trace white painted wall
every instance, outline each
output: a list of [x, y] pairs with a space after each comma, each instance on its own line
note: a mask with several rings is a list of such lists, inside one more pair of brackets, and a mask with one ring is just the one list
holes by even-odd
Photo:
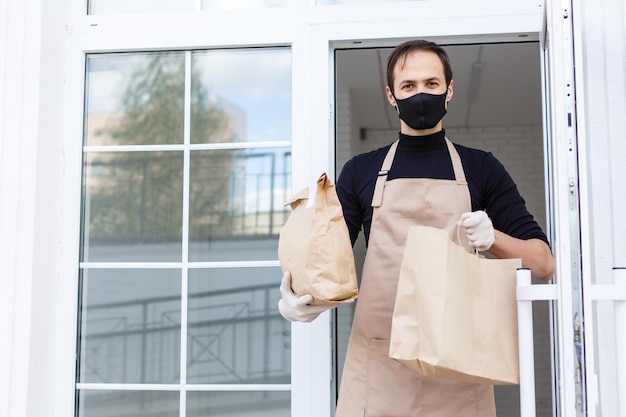
[[62, 188], [63, 174], [62, 132], [63, 124], [63, 85], [66, 13], [66, 1], [47, 2], [40, 0], [6, 0], [0, 4], [0, 251], [0, 393], [0, 416], [20, 416], [51, 415], [57, 401], [55, 387], [63, 381], [56, 367], [56, 338], [60, 333], [56, 330], [64, 324], [55, 319], [59, 298], [60, 271], [58, 259], [62, 249], [60, 221], [64, 201]]
[[[604, 0], [599, 2], [575, 2], [574, 21], [578, 23], [579, 36], [574, 39], [577, 49], [576, 62], [580, 69], [577, 80], [578, 112], [584, 123], [580, 128], [583, 141], [581, 150], [584, 154], [583, 167], [586, 171], [585, 185], [588, 193], [586, 209], [588, 224], [588, 250], [582, 261], [590, 282], [597, 284], [613, 284], [612, 267], [626, 267], [626, 193], [624, 185], [626, 174], [626, 74], [626, 4], [621, 0]], [[626, 387], [622, 387], [622, 393], [617, 392], [616, 358], [615, 333], [626, 329], [616, 329], [613, 317], [613, 301], [597, 301], [590, 304], [595, 312], [586, 319], [592, 321], [595, 332], [592, 339], [593, 353], [589, 356], [598, 378], [598, 399], [597, 416], [610, 416], [625, 415], [626, 410], [618, 410], [617, 398], [626, 396]], [[595, 378], [592, 373], [588, 378]]]

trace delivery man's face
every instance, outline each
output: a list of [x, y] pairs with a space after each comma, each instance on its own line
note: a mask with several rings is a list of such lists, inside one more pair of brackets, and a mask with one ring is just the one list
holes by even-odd
[[439, 94], [443, 94], [447, 91], [446, 103], [452, 98], [453, 92], [453, 83], [451, 79], [450, 85], [446, 87], [446, 82], [443, 65], [437, 54], [429, 51], [416, 51], [407, 55], [405, 60], [399, 59], [394, 70], [394, 93], [388, 86], [386, 89], [388, 99], [392, 106], [396, 106], [395, 98], [402, 99], [412, 96], [418, 93]]

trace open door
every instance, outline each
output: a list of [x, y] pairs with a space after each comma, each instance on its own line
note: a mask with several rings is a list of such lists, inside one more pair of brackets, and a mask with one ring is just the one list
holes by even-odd
[[579, 168], [581, 164], [579, 155], [576, 98], [572, 10], [571, 3], [546, 0], [544, 7], [544, 22], [541, 38], [545, 135], [546, 139], [546, 166], [549, 178], [547, 198], [553, 251], [557, 262], [557, 273], [555, 279], [558, 289], [558, 300], [552, 307], [555, 329], [554, 334], [555, 412], [556, 416], [580, 416], [595, 415], [594, 411], [588, 410], [587, 401], [586, 353], [587, 345], [585, 341], [587, 332], [591, 330], [591, 320], [585, 320], [586, 313], [583, 301], [583, 268], [581, 264], [582, 236], [585, 232], [581, 219]]
[[[541, 45], [539, 40], [523, 38], [515, 42], [493, 42], [486, 43], [457, 41], [440, 42], [449, 53], [453, 69], [455, 93], [444, 119], [446, 134], [452, 141], [462, 145], [492, 152], [505, 166], [514, 179], [530, 211], [548, 234], [552, 223], [547, 214], [549, 205], [545, 184], [549, 183], [550, 169], [547, 163], [545, 125], [542, 109], [542, 81], [543, 75]], [[340, 172], [344, 163], [352, 156], [387, 145], [397, 139], [399, 124], [396, 112], [389, 104], [384, 93], [387, 56], [393, 48], [389, 47], [370, 48], [344, 48], [335, 50], [336, 150], [336, 173]], [[552, 362], [554, 357], [550, 301], [534, 302], [535, 395], [537, 400], [537, 416], [548, 417], [554, 415]], [[335, 320], [335, 381], [338, 388], [355, 305], [347, 304], [337, 309]], [[500, 386], [495, 388], [498, 417], [514, 417], [520, 415], [519, 390], [518, 386]], [[364, 260], [365, 244], [361, 235], [354, 248], [358, 271]]]

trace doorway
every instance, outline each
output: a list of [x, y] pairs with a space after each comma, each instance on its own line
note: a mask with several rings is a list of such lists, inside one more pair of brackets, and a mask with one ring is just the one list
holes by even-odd
[[[538, 41], [524, 42], [457, 44], [443, 44], [450, 57], [454, 74], [454, 95], [444, 120], [444, 127], [449, 138], [459, 144], [492, 152], [503, 164], [516, 182], [529, 210], [547, 233], [545, 189], [544, 139], [543, 135], [540, 48]], [[335, 108], [336, 172], [338, 176], [346, 161], [355, 155], [387, 145], [397, 138], [399, 123], [396, 112], [388, 103], [385, 95], [386, 75], [386, 61], [392, 47], [378, 48], [348, 48], [335, 50]], [[537, 417], [553, 416], [552, 391], [552, 359], [550, 315], [548, 301], [534, 302], [534, 335]], [[337, 309], [334, 318], [334, 387], [338, 390], [355, 304], [345, 304]], [[500, 386], [495, 388], [498, 417], [519, 417], [519, 388], [515, 386]], [[358, 275], [366, 253], [362, 233], [354, 247]]]

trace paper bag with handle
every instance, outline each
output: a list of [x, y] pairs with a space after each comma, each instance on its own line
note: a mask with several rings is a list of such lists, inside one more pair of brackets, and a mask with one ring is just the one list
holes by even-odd
[[488, 259], [476, 253], [471, 253], [451, 240], [446, 231], [430, 227], [416, 226], [409, 229], [399, 279], [392, 323], [390, 346], [390, 357], [427, 376], [441, 377], [466, 382], [502, 385], [519, 383], [516, 283], [516, 270], [521, 267], [521, 259]]
[[284, 204], [291, 206], [292, 212], [280, 232], [278, 247], [279, 262], [283, 271], [290, 271], [292, 279], [292, 289], [296, 295], [312, 294], [314, 300], [309, 304], [320, 305], [327, 303], [346, 302], [353, 301], [357, 296], [358, 288], [354, 258], [350, 239], [340, 203], [333, 184], [324, 172], [317, 180], [313, 205], [307, 208], [308, 188], [304, 188]]

